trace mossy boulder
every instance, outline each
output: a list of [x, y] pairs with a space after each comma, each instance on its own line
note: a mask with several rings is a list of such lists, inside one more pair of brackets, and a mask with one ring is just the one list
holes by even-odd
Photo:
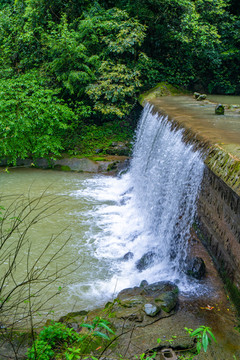
[[176, 291], [169, 291], [164, 293], [163, 293], [155, 299], [156, 304], [163, 310], [168, 313], [170, 313], [176, 306], [178, 302], [178, 295]]
[[217, 104], [215, 108], [215, 114], [218, 115], [224, 115], [225, 109], [223, 105], [221, 104]]
[[156, 253], [153, 251], [149, 251], [140, 258], [136, 263], [136, 267], [140, 272], [152, 266], [154, 262], [154, 258], [155, 260], [157, 257]]
[[204, 261], [201, 257], [194, 257], [192, 258], [187, 258], [185, 262], [184, 271], [186, 274], [194, 278], [199, 280], [203, 278], [204, 278], [206, 271], [206, 267]]
[[207, 97], [207, 95], [206, 94], [202, 94], [197, 92], [194, 92], [194, 98], [198, 101], [202, 101], [206, 99]]
[[127, 261], [133, 258], [134, 256], [135, 255], [131, 252], [127, 252], [123, 257], [123, 261]]

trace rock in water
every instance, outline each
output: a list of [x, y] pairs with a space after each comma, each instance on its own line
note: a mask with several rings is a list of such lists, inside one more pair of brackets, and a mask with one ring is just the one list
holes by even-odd
[[193, 257], [195, 258], [190, 258], [186, 259], [186, 262], [184, 272], [188, 275], [193, 277], [199, 280], [203, 278], [205, 276], [206, 270], [205, 264], [202, 258], [198, 257]]
[[207, 95], [205, 94], [200, 94], [198, 98], [195, 100], [200, 101], [202, 101], [206, 99]]
[[207, 97], [207, 95], [205, 94], [201, 94], [197, 92], [194, 92], [194, 98], [198, 101], [202, 101], [206, 99]]
[[152, 251], [149, 251], [140, 258], [136, 263], [136, 268], [140, 271], [142, 271], [146, 269], [152, 265], [156, 257], [156, 253]]
[[123, 261], [127, 261], [133, 258], [134, 256], [135, 255], [131, 252], [127, 252], [123, 257]]
[[224, 110], [225, 112], [224, 106], [221, 104], [217, 104], [215, 108], [215, 114], [218, 115], [224, 115]]
[[147, 281], [146, 280], [142, 280], [139, 286], [139, 287], [143, 288], [149, 285]]
[[177, 294], [178, 294], [179, 290], [177, 286], [173, 283], [169, 281], [160, 281], [148, 285], [144, 287], [144, 289], [145, 293], [149, 296], [152, 296], [156, 298], [160, 296], [162, 294], [168, 292], [173, 292]]
[[194, 98], [197, 99], [201, 94], [197, 92], [194, 92]]

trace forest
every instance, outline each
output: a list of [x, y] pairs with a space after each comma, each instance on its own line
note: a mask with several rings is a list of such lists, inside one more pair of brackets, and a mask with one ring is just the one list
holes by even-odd
[[240, 94], [240, 8], [237, 0], [106, 0], [93, 2], [88, 0], [0, 0], [0, 125], [1, 131], [0, 152], [1, 158], [7, 158], [8, 162], [14, 164], [18, 158], [54, 157], [66, 152], [73, 155], [87, 152], [86, 148], [92, 137], [97, 139], [114, 134], [121, 139], [127, 139], [132, 130], [132, 114], [137, 103], [138, 95], [162, 81], [190, 90], [218, 94]]

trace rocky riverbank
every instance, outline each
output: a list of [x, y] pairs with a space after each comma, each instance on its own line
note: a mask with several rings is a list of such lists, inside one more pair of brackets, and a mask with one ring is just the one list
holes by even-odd
[[144, 280], [136, 287], [122, 290], [112, 302], [107, 303], [104, 307], [90, 311], [71, 313], [59, 319], [77, 331], [81, 331], [80, 325], [83, 321], [90, 323], [97, 316], [108, 319], [115, 333], [114, 339], [105, 350], [100, 348], [95, 355], [100, 359], [115, 359], [121, 355], [125, 359], [135, 358], [135, 355], [139, 356], [143, 353], [150, 354], [157, 351], [157, 359], [180, 359], [180, 355], [190, 355], [195, 348], [196, 344], [195, 340], [186, 333], [185, 327], [195, 329], [202, 325], [211, 327], [218, 342], [211, 345], [206, 353], [202, 352], [193, 359], [203, 360], [231, 360], [240, 358], [240, 335], [237, 325], [236, 314], [226, 294], [222, 283], [207, 252], [196, 237], [191, 240], [192, 254], [197, 254], [203, 258], [206, 266], [206, 277], [199, 282], [199, 292], [192, 296], [180, 293], [176, 284], [162, 281], [157, 283], [149, 284]]
[[[80, 156], [70, 156], [67, 154], [62, 154], [61, 158], [54, 159], [40, 158], [34, 160], [30, 158], [24, 159], [18, 159], [16, 163], [16, 167], [32, 167], [62, 171], [86, 172], [89, 173], [103, 173], [113, 175], [127, 169], [129, 165], [129, 158], [131, 151], [130, 146], [128, 142], [114, 142], [106, 149], [95, 149], [95, 156], [88, 157]], [[0, 164], [1, 167], [7, 167], [8, 165], [7, 160], [2, 160]]]
[[[98, 359], [130, 359], [139, 358], [143, 353], [148, 354], [157, 353], [156, 359], [160, 360], [169, 359], [181, 359], [181, 356], [190, 356], [197, 346], [194, 337], [189, 336], [184, 328], [196, 329], [203, 325], [211, 328], [218, 342], [210, 345], [207, 353], [203, 352], [193, 358], [197, 360], [232, 360], [240, 358], [240, 335], [235, 311], [228, 297], [225, 292], [223, 284], [220, 279], [210, 257], [192, 230], [190, 246], [192, 256], [198, 256], [202, 258], [206, 267], [205, 276], [200, 280], [195, 280], [196, 292], [191, 295], [179, 292], [177, 284], [165, 281], [149, 284], [143, 279], [138, 286], [120, 291], [117, 295], [113, 296], [113, 300], [99, 308], [91, 310], [80, 310], [63, 316], [58, 320], [81, 334], [87, 329], [80, 325], [84, 322], [90, 325], [97, 316], [108, 320], [115, 334], [107, 344], [107, 347], [99, 346], [94, 355]], [[6, 355], [9, 360], [16, 359], [12, 346], [18, 349], [18, 358], [23, 359], [31, 340], [28, 334], [25, 338], [22, 332], [16, 336], [15, 340], [10, 343], [2, 339], [1, 349]]]

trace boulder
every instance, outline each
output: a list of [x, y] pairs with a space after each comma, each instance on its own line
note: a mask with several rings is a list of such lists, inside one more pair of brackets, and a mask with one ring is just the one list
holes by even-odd
[[154, 258], [155, 260], [157, 256], [155, 252], [153, 251], [149, 251], [140, 258], [136, 263], [136, 267], [140, 272], [146, 269], [151, 266], [154, 261]]
[[179, 291], [177, 285], [169, 281], [160, 281], [148, 285], [144, 287], [144, 290], [147, 295], [156, 298], [160, 296], [164, 293], [169, 292], [173, 292], [177, 294], [178, 294]]
[[98, 154], [103, 152], [103, 149], [101, 148], [97, 148], [99, 149], [95, 149], [95, 153]]
[[218, 115], [224, 115], [224, 110], [225, 112], [224, 106], [221, 104], [217, 104], [215, 108], [215, 114]]
[[175, 308], [178, 302], [178, 295], [176, 291], [170, 291], [163, 293], [158, 297], [155, 300], [155, 301], [160, 308], [166, 312], [169, 313]]
[[207, 97], [207, 95], [206, 94], [202, 94], [197, 92], [194, 92], [194, 98], [198, 101], [202, 101], [206, 99]]
[[118, 174], [119, 176], [123, 175], [128, 172], [128, 171], [130, 167], [130, 159], [126, 159], [124, 162], [120, 162], [118, 166]]
[[142, 280], [140, 284], [140, 287], [143, 288], [149, 285], [147, 281], [146, 280]]
[[207, 97], [207, 95], [205, 94], [200, 94], [196, 100], [198, 101], [202, 101], [206, 99]]
[[123, 257], [123, 261], [127, 261], [133, 258], [134, 256], [135, 255], [131, 252], [127, 252]]
[[194, 92], [194, 98], [197, 99], [201, 94], [197, 92]]
[[139, 295], [136, 296], [127, 298], [128, 299], [123, 299], [121, 302], [121, 306], [127, 308], [139, 307], [137, 306], [142, 305], [143, 305], [145, 301], [143, 296]]
[[205, 275], [206, 271], [206, 267], [204, 262], [202, 258], [200, 257], [196, 257], [192, 258], [187, 258], [185, 263], [184, 272], [188, 275], [194, 278], [199, 280], [203, 278]]
[[150, 284], [148, 284], [146, 280], [143, 280], [140, 285], [140, 287], [127, 288], [120, 291], [117, 297], [121, 301], [126, 299], [135, 298], [141, 296], [149, 299], [150, 298], [154, 299], [158, 298], [163, 300], [162, 302], [167, 300], [167, 298], [160, 298], [164, 295], [163, 294], [171, 292], [175, 294], [177, 299], [179, 290], [177, 286], [173, 283], [169, 281], [161, 281]]
[[142, 289], [143, 288], [138, 287], [135, 287], [131, 288], [127, 288], [122, 290], [118, 293], [117, 298], [120, 300], [127, 299], [131, 297], [135, 297], [139, 295], [141, 295]]
[[147, 316], [153, 317], [157, 315], [160, 311], [161, 310], [157, 305], [149, 303], [146, 303], [144, 306], [144, 312], [145, 312]]

